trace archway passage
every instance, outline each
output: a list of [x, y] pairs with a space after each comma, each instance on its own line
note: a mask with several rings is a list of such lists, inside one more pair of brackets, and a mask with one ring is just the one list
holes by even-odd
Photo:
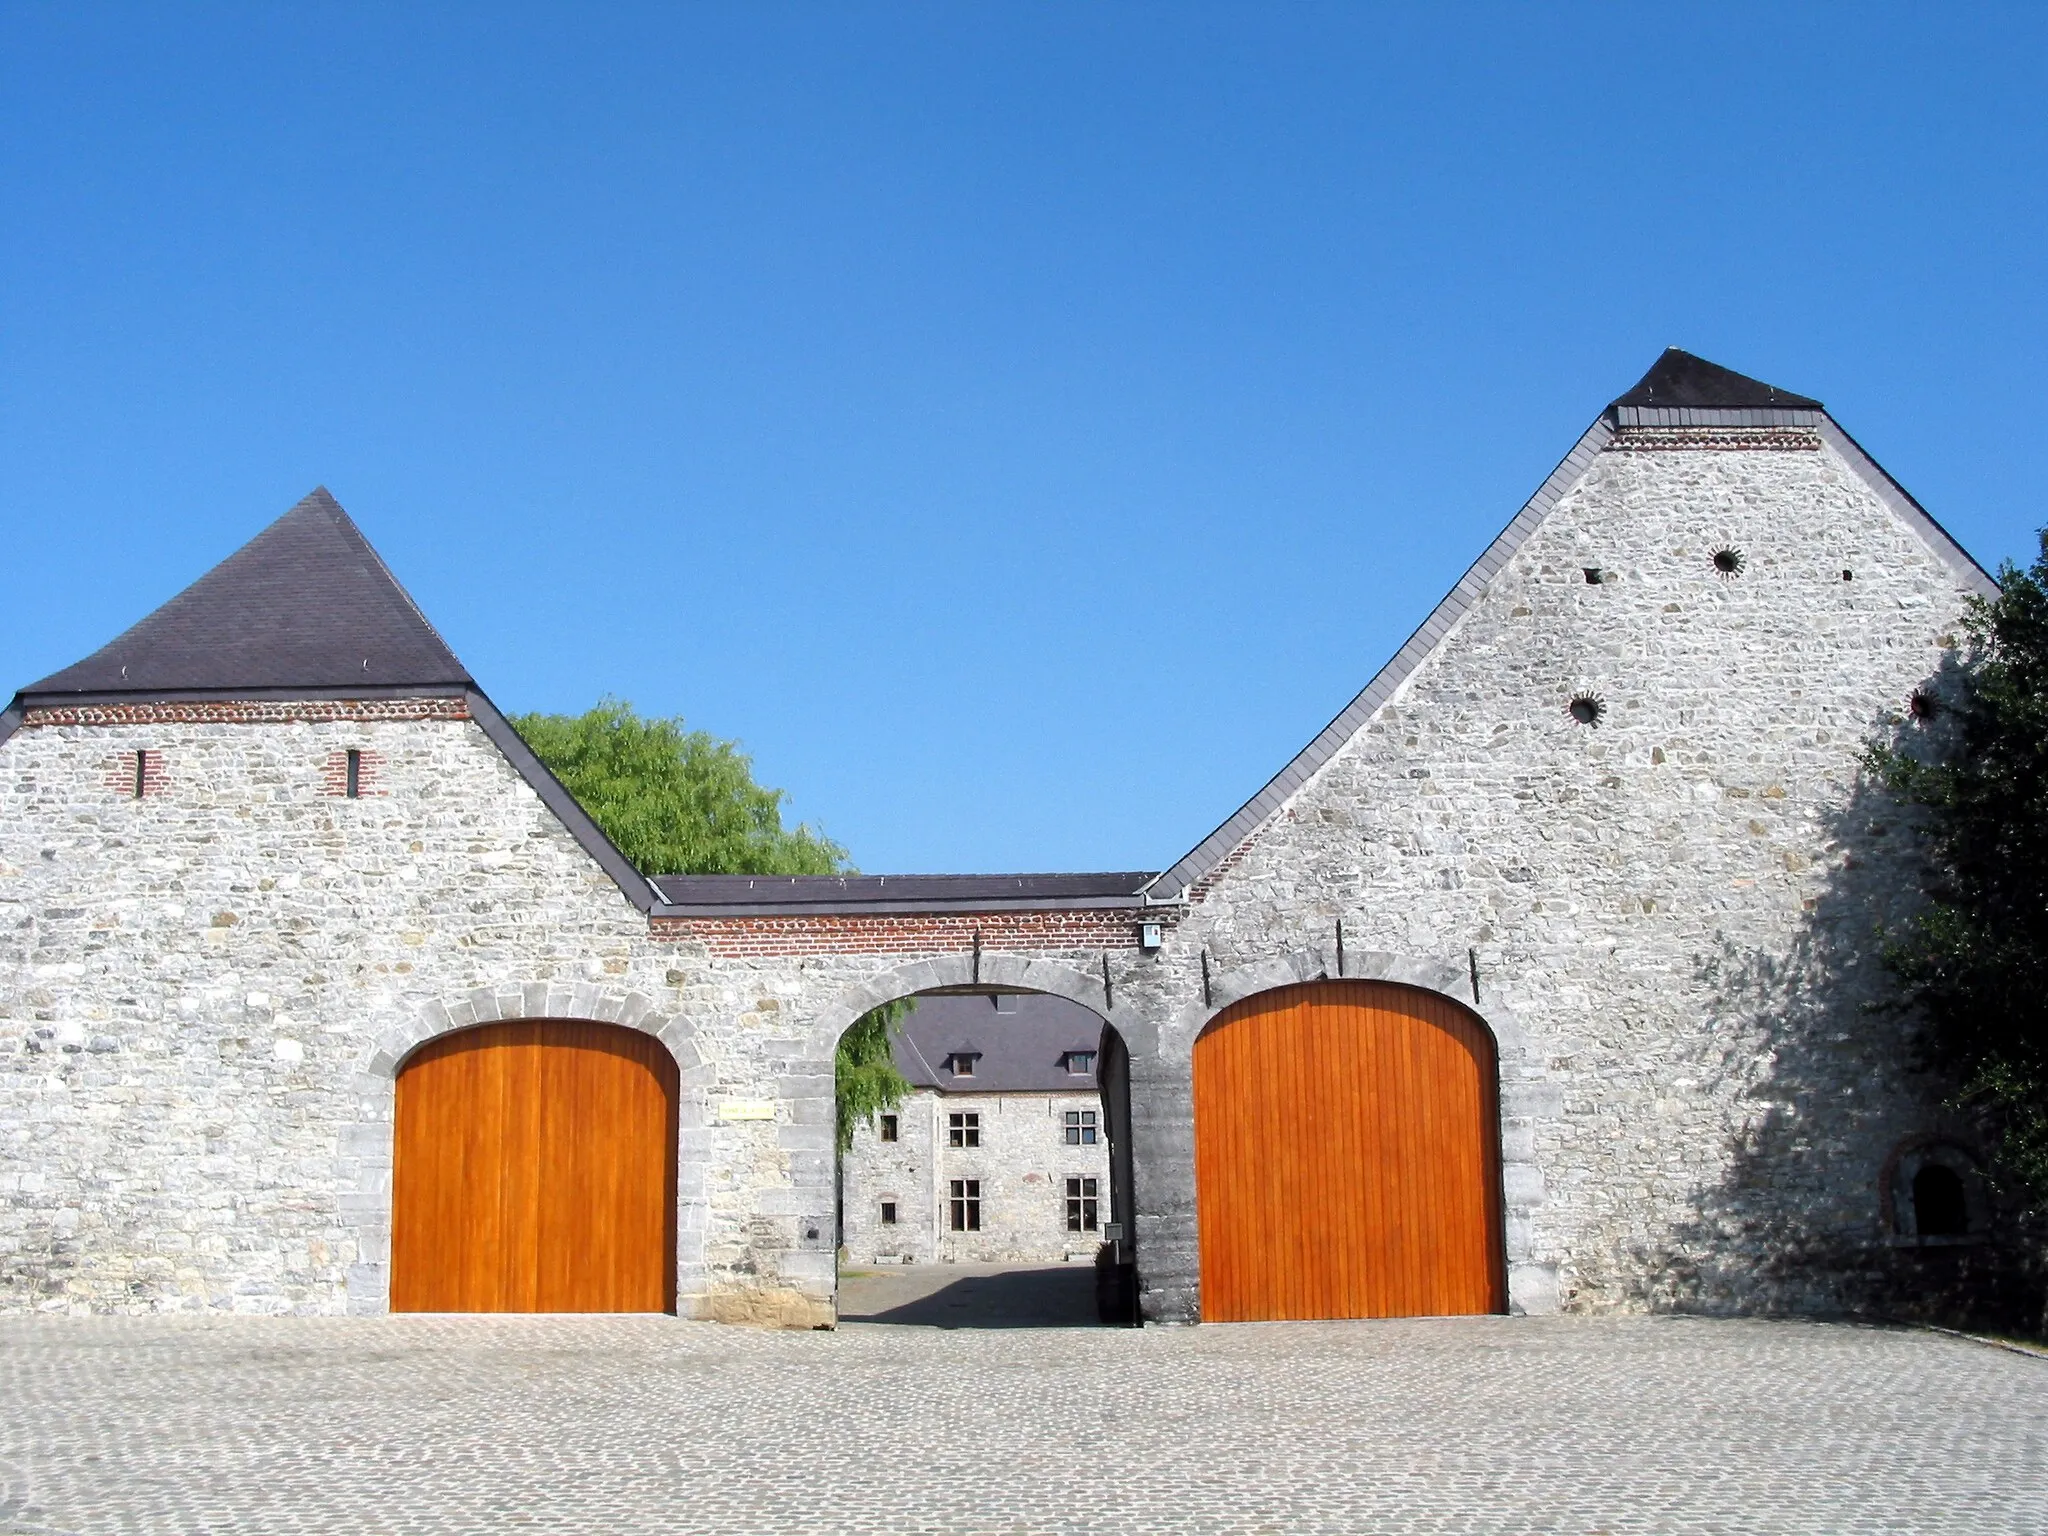
[[674, 1310], [678, 1074], [674, 1060], [658, 1039], [623, 1027], [578, 1021], [536, 1020], [481, 1026], [433, 1040], [408, 1060], [397, 1080], [390, 1306], [396, 1311], [533, 1312], [650, 1312]]
[[1495, 1051], [1490, 1034], [1474, 1015], [1438, 994], [1386, 983], [1339, 981], [1290, 986], [1248, 998], [1221, 1013], [1195, 1044], [1194, 1081], [1202, 1315], [1208, 1321], [1388, 1317], [1484, 1313], [1504, 1310]]

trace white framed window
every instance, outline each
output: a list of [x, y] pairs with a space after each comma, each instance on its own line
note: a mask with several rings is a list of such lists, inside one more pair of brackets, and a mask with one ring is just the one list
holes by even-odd
[[1098, 1141], [1098, 1118], [1096, 1110], [1069, 1110], [1064, 1113], [1064, 1142], [1069, 1145], [1095, 1145]]
[[1098, 1179], [1093, 1177], [1068, 1177], [1066, 1181], [1066, 1209], [1067, 1229], [1071, 1232], [1094, 1232], [1099, 1228], [1099, 1206]]
[[950, 1226], [953, 1231], [979, 1231], [981, 1227], [981, 1198], [980, 1181], [975, 1179], [955, 1179], [950, 1181]]
[[948, 1114], [948, 1145], [957, 1148], [977, 1148], [981, 1146], [981, 1118], [978, 1112], [953, 1112]]

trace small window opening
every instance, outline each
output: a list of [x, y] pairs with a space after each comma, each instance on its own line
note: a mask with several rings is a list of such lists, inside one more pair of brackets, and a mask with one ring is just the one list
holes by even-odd
[[980, 1052], [956, 1052], [948, 1055], [947, 1062], [948, 1071], [955, 1076], [974, 1076]]
[[1600, 585], [1606, 580], [1606, 576], [1602, 569], [1597, 567], [1582, 568], [1585, 582], [1590, 585]]
[[144, 798], [146, 790], [146, 775], [148, 754], [146, 750], [137, 750], [133, 755], [132, 798], [139, 800]]
[[1969, 1229], [1966, 1194], [1963, 1180], [1956, 1170], [1942, 1164], [1930, 1163], [1921, 1167], [1914, 1176], [1912, 1190], [1916, 1234], [1920, 1236], [1965, 1236]]
[[880, 1206], [880, 1221], [882, 1225], [893, 1226], [898, 1224], [898, 1207], [896, 1201], [881, 1201]]
[[1018, 1011], [1019, 1006], [1018, 995], [1011, 993], [998, 993], [991, 996], [991, 1002], [996, 1012], [1003, 1013], [1013, 1013]]
[[1742, 573], [1747, 563], [1742, 552], [1731, 547], [1725, 547], [1713, 553], [1712, 560], [1717, 571], [1724, 576], [1734, 576]]
[[1586, 726], [1596, 726], [1604, 715], [1605, 707], [1603, 702], [1596, 697], [1589, 694], [1583, 694], [1573, 697], [1568, 706], [1568, 712], [1575, 721]]
[[359, 798], [361, 785], [361, 752], [357, 749], [347, 749], [345, 756], [345, 794], [347, 798]]
[[979, 1231], [981, 1227], [981, 1200], [980, 1181], [972, 1179], [955, 1179], [950, 1181], [950, 1226], [953, 1231]]
[[899, 1138], [899, 1116], [894, 1113], [885, 1113], [879, 1116], [879, 1139], [884, 1142], [897, 1142]]
[[1091, 1050], [1073, 1050], [1064, 1054], [1064, 1070], [1072, 1075], [1086, 1075], [1094, 1072], [1095, 1052]]
[[1841, 580], [1848, 583], [1854, 579], [1852, 570], [1848, 568], [1841, 569]]
[[1922, 723], [1931, 721], [1940, 713], [1941, 707], [1939, 699], [1932, 693], [1924, 689], [1916, 689], [1910, 697], [1908, 703], [1908, 712], [1914, 720]]
[[1064, 1115], [1064, 1142], [1069, 1145], [1092, 1145], [1097, 1143], [1098, 1135], [1097, 1112], [1069, 1110]]
[[1091, 1177], [1068, 1177], [1066, 1181], [1066, 1199], [1067, 1229], [1072, 1232], [1097, 1231], [1099, 1222], [1099, 1206], [1098, 1179]]
[[948, 1146], [959, 1148], [978, 1148], [981, 1144], [980, 1116], [978, 1112], [953, 1112], [948, 1115]]

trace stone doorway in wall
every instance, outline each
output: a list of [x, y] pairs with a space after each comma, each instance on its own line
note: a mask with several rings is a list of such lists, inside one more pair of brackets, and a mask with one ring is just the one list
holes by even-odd
[[948, 1328], [1066, 1326], [1131, 1321], [1135, 1303], [1131, 1242], [1128, 1056], [1118, 1032], [1090, 1008], [1050, 993], [976, 985], [918, 993], [891, 1042], [896, 1067], [912, 1087], [897, 1105], [855, 1125], [838, 1169], [840, 1321]]

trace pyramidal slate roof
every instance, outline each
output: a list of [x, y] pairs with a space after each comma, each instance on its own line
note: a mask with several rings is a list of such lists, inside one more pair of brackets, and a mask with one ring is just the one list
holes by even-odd
[[320, 487], [206, 574], [97, 652], [21, 691], [25, 702], [96, 696], [345, 692], [372, 696], [411, 692], [452, 693], [474, 687], [472, 679], [332, 495]]
[[1615, 407], [1659, 407], [1705, 409], [1759, 409], [1822, 410], [1821, 401], [1780, 389], [1677, 348], [1667, 348], [1638, 383], [1612, 403]]

